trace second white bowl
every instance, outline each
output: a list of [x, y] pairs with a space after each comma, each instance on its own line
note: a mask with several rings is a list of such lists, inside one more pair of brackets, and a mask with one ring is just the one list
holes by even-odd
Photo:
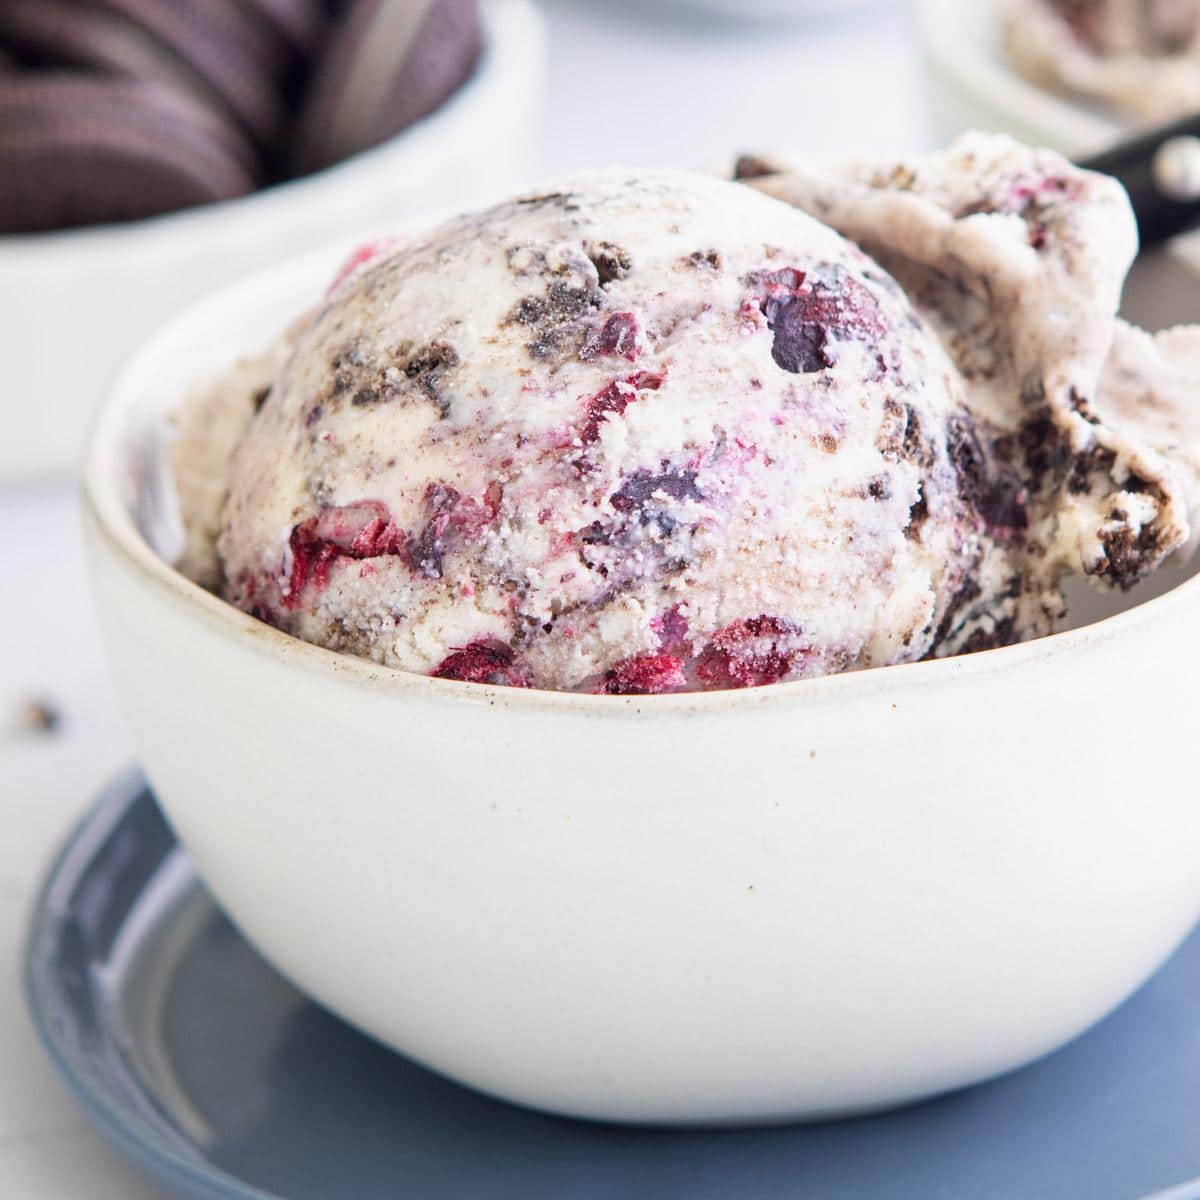
[[1093, 106], [1051, 93], [1024, 79], [1009, 62], [1003, 46], [996, 0], [918, 0], [918, 16], [921, 39], [930, 71], [935, 125], [940, 136], [948, 142], [969, 128], [1006, 132], [1030, 144], [1054, 148], [1069, 156], [1080, 156], [1104, 149], [1129, 131], [1129, 124]]

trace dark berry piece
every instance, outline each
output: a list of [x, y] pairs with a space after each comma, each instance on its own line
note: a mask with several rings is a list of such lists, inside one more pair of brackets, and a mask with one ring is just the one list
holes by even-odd
[[426, 488], [424, 503], [428, 516], [412, 547], [413, 566], [428, 578], [439, 579], [442, 575], [444, 546], [443, 539], [451, 521], [451, 516], [461, 497], [457, 490], [439, 483], [431, 482]]
[[659, 647], [661, 651], [678, 655], [682, 655], [687, 651], [689, 623], [677, 604], [651, 621], [651, 627], [659, 638]]
[[660, 492], [674, 499], [699, 499], [701, 494], [696, 484], [697, 471], [693, 470], [672, 470], [655, 473], [644, 471], [636, 472], [625, 478], [620, 489], [609, 498], [616, 511], [628, 513], [641, 509]]
[[812, 373], [834, 366], [836, 353], [831, 344], [834, 340], [855, 340], [873, 344], [883, 336], [884, 328], [876, 299], [864, 286], [842, 272], [832, 272], [832, 281], [810, 280], [805, 272], [790, 268], [766, 274], [763, 279], [765, 295], [761, 302], [761, 309], [773, 334], [772, 358], [783, 370], [799, 374]]
[[1028, 529], [1029, 521], [1025, 504], [1026, 492], [1019, 479], [1010, 472], [994, 476], [979, 501], [979, 512], [997, 537], [1015, 537]]

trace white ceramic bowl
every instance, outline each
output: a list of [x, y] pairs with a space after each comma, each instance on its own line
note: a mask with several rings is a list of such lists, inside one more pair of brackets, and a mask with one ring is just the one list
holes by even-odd
[[530, 0], [485, 0], [485, 51], [473, 78], [439, 110], [389, 142], [317, 174], [233, 201], [135, 223], [33, 236], [0, 236], [0, 345], [5, 381], [0, 393], [0, 482], [73, 469], [89, 416], [120, 362], [170, 311], [257, 268], [295, 256], [340, 235], [344, 229], [391, 225], [431, 206], [465, 205], [500, 196], [526, 183], [539, 144], [544, 56], [542, 21]]
[[360, 1027], [433, 1069], [502, 1097], [565, 1114], [643, 1122], [746, 1122], [824, 1116], [895, 1104], [983, 1079], [1038, 1057], [1085, 1029], [1138, 987], [1181, 939], [1200, 910], [1200, 809], [1194, 790], [1193, 664], [1200, 659], [1200, 580], [1090, 626], [1034, 643], [966, 657], [731, 693], [620, 698], [509, 690], [415, 676], [312, 647], [253, 620], [175, 574], [146, 539], [164, 526], [156, 453], [162, 418], [196, 377], [269, 337], [327, 278], [334, 261], [324, 254], [253, 279], [194, 308], [152, 339], [119, 376], [92, 432], [84, 486], [88, 551], [117, 688], [159, 800], [216, 897], [255, 945], [295, 983]]

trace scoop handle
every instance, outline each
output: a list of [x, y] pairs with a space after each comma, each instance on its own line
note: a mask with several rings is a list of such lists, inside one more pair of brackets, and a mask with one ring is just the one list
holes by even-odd
[[1200, 225], [1200, 115], [1193, 115], [1147, 131], [1079, 162], [1079, 166], [1114, 176], [1129, 192], [1138, 224], [1142, 248], [1146, 249], [1190, 228]]

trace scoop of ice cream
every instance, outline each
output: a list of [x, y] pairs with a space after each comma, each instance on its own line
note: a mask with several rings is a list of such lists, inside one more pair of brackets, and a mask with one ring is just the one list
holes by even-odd
[[1200, 4], [1195, 0], [1000, 0], [1006, 47], [1016, 67], [1039, 86], [1109, 103], [1132, 117], [1162, 122], [1200, 109]]
[[[1121, 284], [1134, 248], [1133, 217], [1118, 185], [1002, 138], [974, 137], [935, 157], [766, 174], [751, 187], [683, 173], [615, 171], [583, 175], [396, 245], [366, 247], [280, 347], [268, 392], [253, 399], [244, 373], [218, 384], [185, 424], [177, 461], [222, 460], [230, 438], [214, 439], [211, 407], [222, 395], [246, 424], [228, 463], [227, 488], [190, 486], [191, 561], [221, 567], [226, 598], [305, 640], [406, 669], [469, 681], [625, 693], [755, 685], [995, 646], [1052, 630], [1066, 613], [1058, 583], [1071, 571], [1125, 587], [1146, 573], [1188, 537], [1189, 433], [1179, 407], [1194, 381], [1197, 343], [1180, 333], [1170, 345], [1121, 329], [1121, 387], [1101, 385]], [[1162, 393], [1157, 415], [1143, 421], [1144, 388]]]
[[460, 219], [361, 265], [337, 285], [302, 333], [234, 452], [219, 547], [228, 599], [299, 637], [401, 667], [453, 677], [623, 692], [761, 683], [924, 657], [946, 637], [946, 616], [969, 576], [988, 593], [1008, 586], [1003, 563], [989, 575], [986, 529], [1006, 530], [1004, 483], [970, 494], [954, 455], [977, 438], [953, 364], [892, 279], [857, 248], [801, 212], [738, 185], [689, 174], [612, 172], [574, 177], [560, 187]]

